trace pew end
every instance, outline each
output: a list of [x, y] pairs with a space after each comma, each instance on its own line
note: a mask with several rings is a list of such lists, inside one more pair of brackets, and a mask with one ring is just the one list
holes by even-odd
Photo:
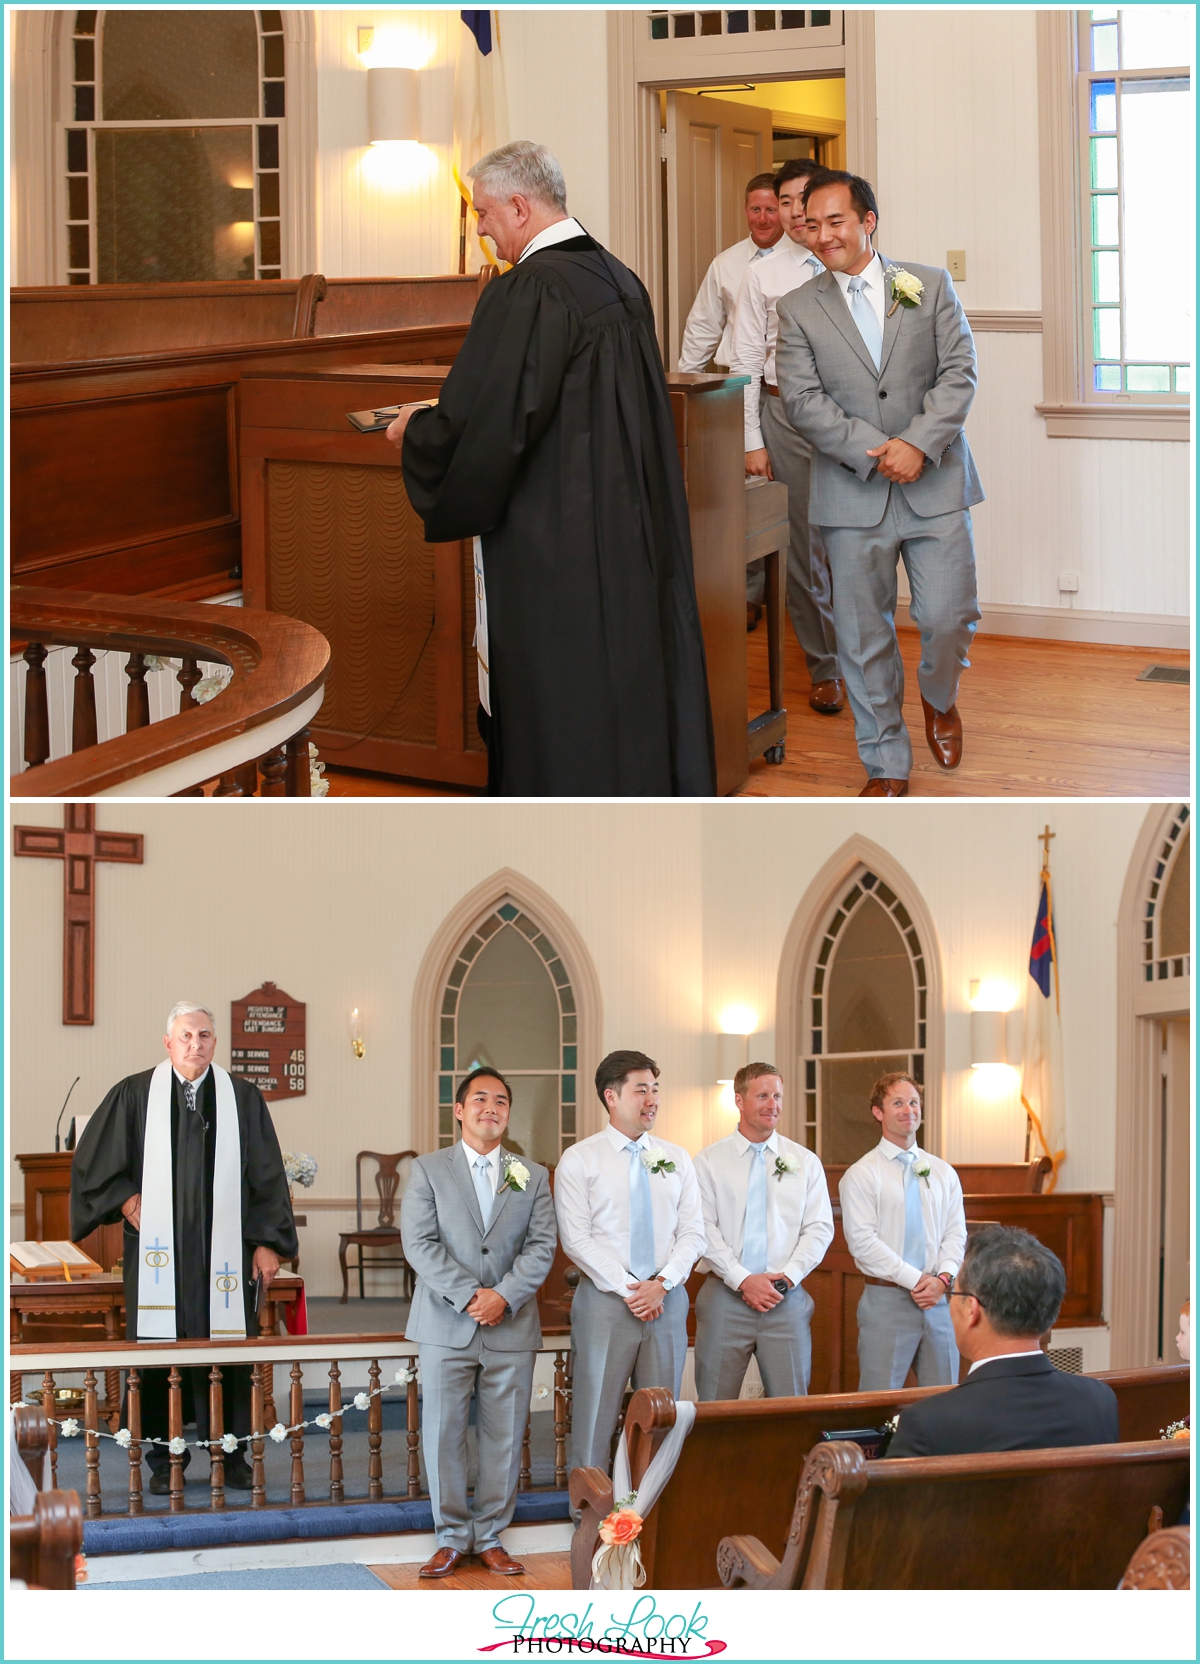
[[17, 1450], [38, 1491], [42, 1491], [45, 1472], [45, 1463], [51, 1441], [50, 1420], [42, 1406], [17, 1404], [13, 1406], [12, 1412]]
[[612, 1480], [598, 1467], [582, 1467], [571, 1470], [569, 1478], [569, 1498], [572, 1513], [579, 1512], [579, 1522], [572, 1536], [570, 1554], [573, 1589], [587, 1589], [590, 1585], [592, 1560], [599, 1546], [599, 1524], [612, 1511], [614, 1505]]
[[779, 1560], [754, 1536], [735, 1536], [721, 1540], [717, 1557], [718, 1576], [727, 1588], [786, 1589], [829, 1586], [831, 1576], [840, 1580], [848, 1532], [848, 1515], [868, 1483], [867, 1460], [859, 1444], [839, 1439], [815, 1446], [804, 1463], [783, 1558]]
[[83, 1548], [83, 1512], [77, 1491], [51, 1490], [38, 1493], [32, 1516], [13, 1516], [10, 1521], [10, 1575], [23, 1581], [33, 1589], [73, 1590], [76, 1586], [76, 1557]]
[[1120, 1590], [1190, 1590], [1190, 1527], [1178, 1526], [1152, 1532], [1136, 1550], [1119, 1585]]

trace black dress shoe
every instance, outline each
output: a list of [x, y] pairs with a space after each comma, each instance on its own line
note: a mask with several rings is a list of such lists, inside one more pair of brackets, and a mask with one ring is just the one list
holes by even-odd
[[253, 1483], [252, 1469], [239, 1457], [226, 1462], [224, 1483], [226, 1487], [243, 1490], [251, 1490]]
[[149, 1494], [158, 1495], [168, 1495], [170, 1491], [170, 1472], [152, 1471], [148, 1486]]

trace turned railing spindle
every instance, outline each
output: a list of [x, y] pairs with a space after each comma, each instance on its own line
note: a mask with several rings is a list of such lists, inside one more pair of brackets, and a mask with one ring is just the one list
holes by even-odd
[[26, 764], [31, 768], [45, 763], [50, 757], [47, 685], [44, 664], [48, 654], [44, 645], [32, 641], [25, 648], [23, 658], [26, 664], [24, 739], [23, 754]]
[[144, 1512], [141, 1461], [142, 1457], [141, 1378], [138, 1368], [130, 1368], [127, 1375], [127, 1405], [128, 1423], [131, 1439], [128, 1451], [129, 1459], [129, 1487], [128, 1510], [131, 1515], [140, 1515]]
[[[172, 1363], [168, 1376], [168, 1440], [172, 1443], [183, 1438], [182, 1379], [178, 1367]], [[184, 1508], [184, 1454], [169, 1450], [169, 1478], [168, 1483], [169, 1511], [175, 1513], [182, 1512]]]
[[301, 1424], [304, 1419], [303, 1386], [302, 1370], [299, 1361], [294, 1361], [290, 1373], [291, 1383], [289, 1405], [289, 1422], [294, 1429], [290, 1437], [292, 1457], [291, 1466], [291, 1501], [294, 1506], [305, 1502], [304, 1464], [303, 1460], [305, 1432]]
[[562, 1351], [557, 1351], [554, 1356], [554, 1388], [555, 1484], [557, 1488], [566, 1488], [568, 1475], [566, 1451], [567, 1443], [567, 1389], [566, 1354]]
[[86, 1513], [88, 1518], [98, 1518], [102, 1512], [101, 1489], [99, 1470], [98, 1408], [95, 1369], [87, 1368], [84, 1378], [84, 1414], [86, 1478]]
[[221, 1368], [214, 1364], [209, 1372], [209, 1405], [210, 1505], [213, 1510], [219, 1511], [225, 1509], [225, 1458], [221, 1443], [225, 1431], [224, 1422], [223, 1378]]
[[150, 725], [149, 692], [146, 680], [147, 670], [144, 653], [134, 652], [129, 655], [125, 667], [128, 683], [126, 699], [126, 732], [132, 732]]
[[274, 1365], [270, 1363], [265, 1363], [261, 1366], [262, 1370], [263, 1396], [264, 1400], [264, 1419], [263, 1429], [266, 1433], [275, 1425], [278, 1419], [273, 1391], [274, 1375]]
[[193, 696], [192, 690], [202, 679], [198, 663], [194, 657], [184, 657], [181, 662], [181, 667], [175, 677], [181, 688], [180, 704], [179, 708], [181, 713], [187, 710], [199, 708], [199, 703]]
[[42, 1405], [49, 1422], [50, 1438], [49, 1446], [51, 1473], [51, 1489], [57, 1489], [57, 1466], [58, 1426], [56, 1418], [55, 1376], [47, 1370], [43, 1375], [42, 1392]]
[[417, 1375], [417, 1357], [412, 1357], [407, 1361], [411, 1376], [407, 1386], [406, 1399], [407, 1492], [408, 1498], [418, 1498], [421, 1494], [419, 1448], [420, 1441], [419, 1418], [419, 1389]]
[[97, 742], [97, 725], [95, 687], [92, 670], [97, 658], [87, 647], [79, 647], [71, 661], [76, 670], [73, 692], [72, 731], [72, 753], [95, 746]]
[[381, 1446], [382, 1442], [382, 1401], [378, 1390], [380, 1385], [381, 1371], [378, 1360], [372, 1358], [368, 1372], [369, 1407], [367, 1413], [368, 1437], [368, 1498], [372, 1501], [382, 1500], [383, 1494]]
[[329, 1413], [332, 1419], [329, 1431], [330, 1471], [330, 1501], [340, 1504], [344, 1499], [344, 1482], [342, 1456], [342, 1433], [340, 1368], [334, 1360], [329, 1367]]
[[244, 793], [240, 776], [240, 771], [234, 770], [222, 774], [214, 791], [213, 795], [217, 797], [244, 797]]
[[286, 744], [287, 766], [286, 795], [294, 797], [311, 797], [311, 774], [309, 754], [310, 730], [306, 727], [290, 738]]
[[521, 1449], [520, 1463], [518, 1477], [518, 1491], [530, 1490], [532, 1484], [531, 1467], [531, 1410], [527, 1415]]
[[265, 1403], [263, 1385], [263, 1365], [255, 1362], [251, 1369], [251, 1429], [253, 1436], [250, 1442], [252, 1464], [251, 1508], [263, 1508], [266, 1502], [263, 1455], [264, 1449]]
[[267, 753], [259, 760], [259, 767], [262, 780], [261, 797], [282, 797], [287, 795], [287, 781], [288, 763], [285, 746], [281, 745]]

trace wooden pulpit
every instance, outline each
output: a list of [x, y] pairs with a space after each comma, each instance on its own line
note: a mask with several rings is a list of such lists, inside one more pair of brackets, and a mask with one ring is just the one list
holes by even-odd
[[[16, 1160], [24, 1176], [25, 1215], [22, 1236], [31, 1241], [70, 1241], [70, 1188], [73, 1151], [16, 1155]], [[123, 1227], [120, 1223], [99, 1227], [78, 1245], [108, 1272], [122, 1258]]]
[[[382, 432], [362, 434], [349, 424], [346, 413], [436, 397], [448, 368], [434, 365], [363, 365], [245, 375], [241, 384], [241, 463], [244, 589], [247, 605], [289, 614], [319, 629], [333, 649], [325, 702], [312, 728], [323, 761], [479, 790], [486, 784], [486, 754], [474, 724], [477, 705], [471, 541], [430, 545], [407, 498], [398, 454]], [[698, 601], [706, 650], [715, 735], [719, 794], [734, 793], [748, 777], [745, 615], [743, 377], [672, 375], [669, 380], [678, 447], [688, 496]]]

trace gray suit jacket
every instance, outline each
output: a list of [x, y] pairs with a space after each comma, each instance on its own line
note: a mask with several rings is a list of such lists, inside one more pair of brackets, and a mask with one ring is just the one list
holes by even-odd
[[464, 1310], [480, 1287], [495, 1288], [512, 1310], [499, 1324], [482, 1330], [490, 1349], [519, 1351], [539, 1349], [542, 1341], [536, 1294], [551, 1268], [557, 1240], [556, 1223], [546, 1167], [522, 1160], [531, 1174], [524, 1192], [504, 1187], [496, 1195], [488, 1228], [484, 1227], [465, 1146], [460, 1141], [451, 1147], [416, 1159], [400, 1210], [404, 1253], [417, 1278], [406, 1333], [409, 1340], [453, 1347], [467, 1347], [481, 1328]]
[[924, 518], [968, 508], [984, 497], [963, 428], [976, 388], [976, 358], [970, 328], [947, 271], [913, 264], [905, 268], [925, 284], [920, 306], [900, 306], [885, 320], [881, 367], [877, 372], [833, 274], [827, 271], [779, 301], [776, 362], [779, 391], [789, 421], [813, 446], [809, 517], [816, 525], [866, 527], [880, 524], [891, 486], [865, 452], [896, 436], [920, 448], [930, 460], [914, 484], [900, 486], [912, 511]]

